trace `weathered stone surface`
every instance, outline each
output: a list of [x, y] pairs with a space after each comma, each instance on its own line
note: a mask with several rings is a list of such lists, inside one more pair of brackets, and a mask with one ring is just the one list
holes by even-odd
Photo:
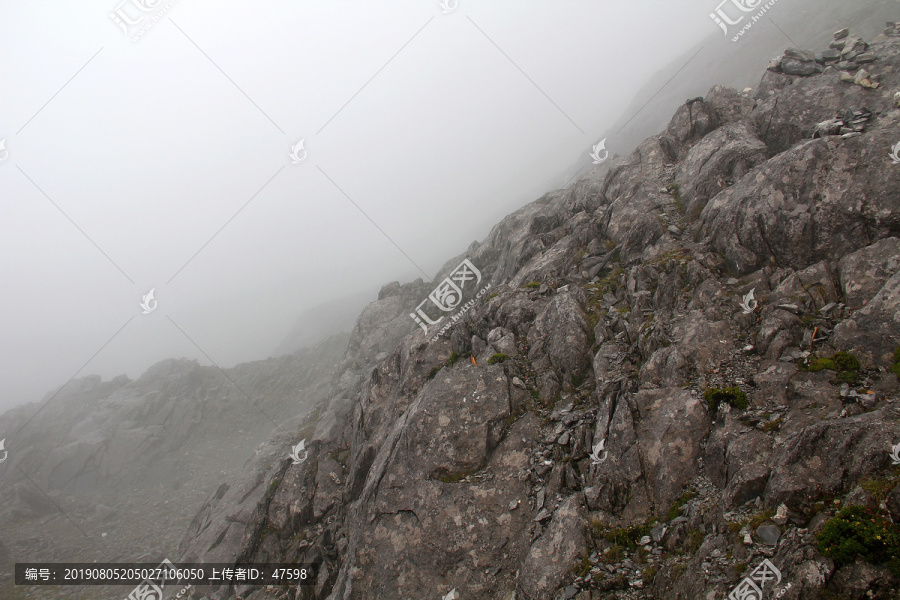
[[895, 591], [898, 581], [889, 569], [876, 567], [865, 563], [852, 563], [837, 570], [832, 581], [832, 587], [841, 597], [850, 600], [860, 600], [873, 597], [890, 597], [885, 594]]
[[591, 363], [589, 357], [589, 344], [590, 328], [581, 306], [573, 294], [567, 290], [554, 296], [543, 311], [535, 317], [534, 326], [529, 333], [530, 350], [528, 355], [536, 361], [545, 356], [548, 363], [545, 368], [552, 368], [565, 388], [571, 388], [572, 382], [584, 379], [589, 373]]
[[[816, 262], [842, 256], [863, 246], [867, 235], [887, 235], [891, 230], [889, 225], [900, 201], [891, 195], [879, 196], [875, 204], [885, 219], [875, 223], [865, 217], [860, 204], [850, 200], [870, 184], [865, 179], [883, 180], [888, 176], [884, 171], [889, 165], [882, 161], [863, 162], [851, 155], [849, 146], [826, 139], [806, 141], [773, 158], [709, 201], [700, 218], [700, 236], [725, 256], [729, 269], [736, 274], [747, 274], [769, 264], [802, 269]], [[887, 185], [889, 190], [900, 184], [896, 182]]]
[[582, 500], [578, 494], [565, 499], [555, 513], [546, 531], [531, 547], [521, 569], [517, 583], [522, 598], [529, 600], [539, 600], [550, 597], [565, 582], [567, 573], [575, 561], [586, 549], [586, 514], [582, 506]]
[[862, 249], [844, 256], [838, 264], [838, 271], [845, 302], [852, 307], [860, 307], [870, 301], [885, 284], [900, 268], [900, 238], [891, 237], [879, 241]]
[[680, 182], [682, 198], [687, 215], [699, 214], [708, 200], [743, 177], [756, 166], [767, 159], [767, 150], [765, 145], [746, 122], [739, 122], [718, 129], [705, 137], [701, 141], [691, 148], [675, 175], [676, 182]]

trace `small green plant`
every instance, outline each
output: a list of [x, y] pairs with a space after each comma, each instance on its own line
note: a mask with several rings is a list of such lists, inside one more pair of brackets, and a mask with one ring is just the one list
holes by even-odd
[[894, 352], [893, 359], [893, 363], [891, 369], [891, 371], [900, 377], [900, 345], [898, 345]]
[[766, 521], [772, 518], [775, 514], [773, 510], [768, 509], [758, 512], [751, 517], [747, 524], [750, 530], [754, 530]]
[[762, 427], [763, 431], [768, 433], [780, 429], [783, 422], [783, 417], [779, 417], [772, 421], [766, 422]]
[[876, 565], [887, 565], [895, 574], [900, 575], [900, 527], [870, 509], [861, 506], [851, 505], [840, 510], [837, 515], [828, 521], [816, 536], [819, 550], [822, 554], [834, 560], [838, 567], [854, 562], [858, 558]]
[[454, 351], [452, 351], [444, 366], [449, 367], [455, 364], [461, 357]]
[[529, 283], [521, 286], [525, 288], [529, 288], [533, 289], [538, 288], [542, 285], [540, 281], [534, 281]]
[[649, 534], [653, 526], [657, 523], [658, 519], [654, 518], [650, 518], [643, 523], [629, 526], [622, 528], [612, 528], [608, 529], [604, 528], [599, 534], [608, 541], [628, 549], [630, 551], [638, 550], [640, 538]]
[[730, 533], [735, 534], [739, 533], [742, 528], [747, 524], [748, 520], [742, 520], [738, 521], [731, 521], [727, 523], [727, 527]]
[[495, 297], [499, 296], [499, 292], [494, 292], [496, 293], [493, 293], [487, 297], [486, 301], [489, 301]]
[[649, 585], [654, 579], [658, 571], [657, 567], [651, 565], [643, 569], [642, 574], [642, 578], [645, 585]]
[[591, 564], [589, 560], [589, 557], [586, 553], [582, 554], [580, 562], [573, 569], [576, 576], [581, 577], [586, 577], [591, 569]]
[[724, 388], [712, 387], [705, 390], [703, 397], [712, 412], [716, 411], [721, 402], [726, 402], [732, 406], [741, 410], [746, 409], [749, 405], [747, 395], [737, 386], [729, 386]]
[[498, 363], [502, 363], [510, 357], [508, 355], [501, 353], [496, 353], [488, 359], [488, 364], [492, 365]]
[[617, 544], [616, 544], [607, 550], [608, 558], [609, 562], [613, 562], [613, 563], [621, 561], [624, 558], [625, 554], [623, 547]]
[[900, 477], [895, 476], [888, 479], [865, 479], [859, 482], [861, 487], [872, 496], [876, 503], [880, 505], [887, 497], [890, 492], [897, 484]]
[[681, 497], [675, 500], [671, 506], [666, 516], [666, 520], [670, 521], [678, 517], [681, 513], [683, 507], [692, 499], [698, 495], [694, 490], [689, 489], [684, 492]]
[[694, 529], [689, 532], [686, 548], [689, 554], [693, 554], [697, 552], [701, 546], [705, 538], [705, 535], [701, 529]]
[[432, 368], [427, 377], [428, 381], [434, 378], [437, 374], [443, 367], [443, 365], [440, 365], [433, 368]]

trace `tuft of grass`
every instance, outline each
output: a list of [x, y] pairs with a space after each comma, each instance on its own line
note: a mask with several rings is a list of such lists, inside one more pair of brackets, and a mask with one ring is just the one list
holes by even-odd
[[763, 510], [753, 515], [747, 524], [750, 530], [753, 531], [763, 523], [771, 518], [776, 513], [772, 510]]
[[643, 569], [642, 574], [642, 578], [645, 585], [649, 585], [654, 579], [658, 571], [657, 567], [651, 565]]
[[576, 576], [581, 577], [586, 577], [590, 571], [592, 567], [590, 563], [588, 553], [583, 553], [580, 560], [579, 564], [572, 568]]
[[609, 558], [609, 562], [613, 562], [613, 563], [621, 561], [625, 557], [625, 552], [622, 546], [616, 544], [609, 549], [607, 553]]
[[488, 364], [492, 365], [498, 363], [502, 363], [510, 357], [508, 355], [501, 353], [496, 353], [488, 359]]
[[816, 536], [820, 553], [835, 561], [837, 568], [860, 559], [878, 565], [884, 565], [891, 569], [896, 575], [900, 575], [900, 527], [870, 509], [861, 506], [851, 505], [840, 510], [837, 515], [828, 521]]
[[739, 386], [729, 386], [724, 388], [712, 387], [705, 390], [703, 397], [707, 403], [711, 411], [715, 411], [723, 400], [735, 408], [743, 410], [749, 406], [749, 402], [746, 393], [741, 390]]
[[686, 548], [689, 554], [693, 554], [697, 552], [701, 546], [705, 538], [705, 535], [703, 531], [699, 529], [694, 529], [689, 532]]
[[446, 367], [450, 367], [456, 363], [460, 359], [466, 357], [458, 355], [454, 350], [450, 355], [446, 361], [441, 365], [436, 366], [432, 369], [427, 377], [428, 381], [429, 380], [433, 379], [442, 368]]
[[487, 297], [486, 301], [489, 301], [495, 297], [499, 296], [499, 292], [494, 292], [496, 293], [493, 293]]
[[622, 528], [607, 528], [601, 524], [600, 526], [595, 522], [594, 527], [595, 537], [602, 537], [608, 541], [631, 551], [636, 551], [639, 547], [638, 543], [641, 537], [649, 535], [651, 529], [655, 526], [658, 521], [656, 518], [651, 518], [642, 523], [633, 525]]
[[779, 417], [779, 418], [773, 421], [769, 421], [762, 426], [763, 431], [768, 433], [780, 429], [783, 422], [783, 417]]
[[524, 288], [529, 288], [533, 289], [538, 288], [542, 285], [540, 281], [534, 281], [529, 283], [522, 286]]
[[730, 533], [734, 534], [738, 534], [743, 527], [747, 524], [749, 520], [743, 520], [739, 521], [732, 521], [727, 523], [727, 527]]
[[860, 485], [865, 491], [869, 493], [872, 497], [879, 505], [886, 500], [888, 495], [893, 488], [897, 484], [900, 477], [896, 476], [888, 479], [865, 479], [860, 481]]
[[683, 507], [692, 499], [698, 495], [694, 490], [689, 489], [684, 492], [681, 497], [675, 500], [671, 506], [666, 516], [666, 521], [670, 521], [678, 517], [681, 513]]

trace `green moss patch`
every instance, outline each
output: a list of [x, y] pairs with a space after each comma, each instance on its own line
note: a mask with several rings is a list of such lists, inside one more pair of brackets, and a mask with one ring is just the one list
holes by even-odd
[[510, 357], [508, 355], [501, 353], [496, 353], [488, 359], [488, 364], [492, 365], [498, 363], [502, 363]]
[[807, 371], [814, 372], [818, 372], [824, 370], [831, 370], [836, 372], [836, 378], [839, 382], [853, 384], [857, 382], [858, 378], [858, 371], [861, 365], [858, 359], [852, 354], [845, 352], [838, 352], [830, 357], [821, 357], [809, 358], [805, 364], [801, 364], [801, 368]]
[[707, 403], [711, 411], [716, 411], [718, 407], [722, 402], [726, 402], [732, 406], [741, 410], [745, 409], [750, 405], [746, 394], [737, 386], [729, 386], [724, 388], [712, 387], [705, 390], [703, 397]]

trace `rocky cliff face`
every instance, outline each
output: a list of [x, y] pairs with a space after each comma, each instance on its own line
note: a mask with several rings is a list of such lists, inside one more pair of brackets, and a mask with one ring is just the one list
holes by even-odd
[[[900, 169], [888, 155], [900, 138], [900, 43], [892, 29], [870, 45], [842, 31], [826, 52], [788, 51], [765, 74], [754, 97], [720, 87], [678, 109], [666, 130], [571, 187], [551, 193], [502, 220], [484, 241], [446, 264], [437, 282], [467, 257], [492, 287], [444, 336], [432, 341], [408, 316], [436, 284], [389, 284], [360, 317], [326, 403], [298, 432], [272, 438], [247, 468], [208, 499], [182, 542], [181, 561], [302, 561], [319, 565], [317, 583], [290, 593], [299, 599], [450, 598], [470, 599], [723, 598], [766, 558], [781, 572], [764, 590], [784, 598], [897, 598], [899, 570], [890, 553], [900, 548], [900, 476], [888, 453], [900, 440], [897, 376], [891, 372], [900, 335]], [[276, 598], [282, 591], [242, 589], [204, 591], [212, 597]], [[307, 461], [293, 465], [286, 452], [303, 437], [310, 451]], [[833, 546], [857, 537], [863, 542], [846, 557]]]

